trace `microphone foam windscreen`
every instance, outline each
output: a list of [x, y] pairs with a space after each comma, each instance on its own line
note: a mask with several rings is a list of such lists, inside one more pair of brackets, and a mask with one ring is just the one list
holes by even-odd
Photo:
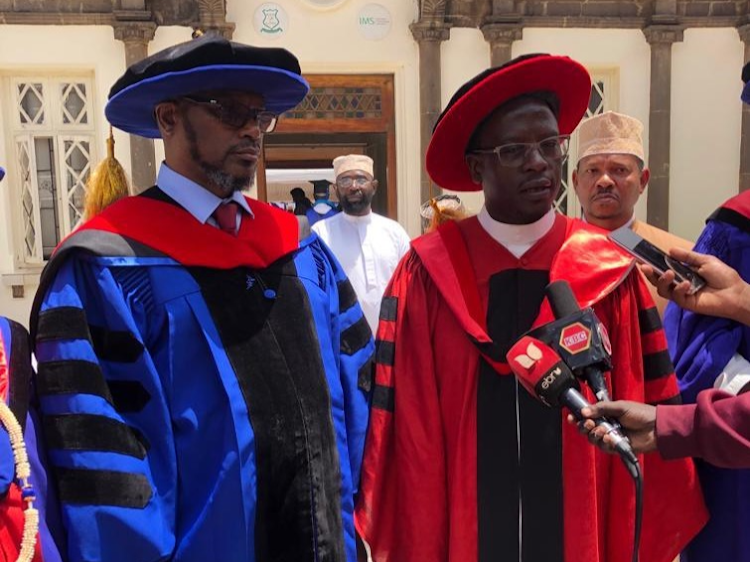
[[554, 315], [556, 319], [563, 318], [580, 310], [580, 307], [572, 291], [568, 282], [564, 280], [558, 280], [547, 285], [545, 291]]

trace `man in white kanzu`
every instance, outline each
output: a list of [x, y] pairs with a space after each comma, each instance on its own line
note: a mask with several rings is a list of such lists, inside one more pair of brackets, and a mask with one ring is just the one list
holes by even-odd
[[403, 227], [395, 221], [373, 212], [371, 206], [378, 184], [373, 174], [373, 161], [369, 156], [354, 154], [336, 157], [332, 162], [336, 179], [334, 186], [343, 212], [316, 223], [312, 228], [331, 249], [341, 264], [353, 287], [373, 333], [377, 330], [381, 301], [386, 287], [400, 259], [409, 249], [410, 239]]

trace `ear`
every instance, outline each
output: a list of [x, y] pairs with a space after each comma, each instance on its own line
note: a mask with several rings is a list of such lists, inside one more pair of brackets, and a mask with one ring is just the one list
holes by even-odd
[[373, 190], [373, 194], [377, 192], [378, 185], [378, 181], [375, 179], [374, 178], [371, 182], [371, 183]]
[[647, 185], [650, 178], [650, 172], [648, 168], [644, 168], [641, 173], [640, 180], [640, 193], [642, 194], [645, 190]]
[[577, 191], [578, 185], [578, 181], [577, 170], [575, 167], [572, 172], [572, 182], [575, 190]]
[[154, 115], [160, 130], [163, 136], [170, 136], [174, 133], [179, 117], [177, 106], [175, 102], [168, 101], [157, 105], [154, 110]]
[[472, 154], [467, 154], [465, 157], [465, 161], [468, 168], [473, 182], [478, 185], [482, 185], [482, 180], [483, 160], [480, 155]]

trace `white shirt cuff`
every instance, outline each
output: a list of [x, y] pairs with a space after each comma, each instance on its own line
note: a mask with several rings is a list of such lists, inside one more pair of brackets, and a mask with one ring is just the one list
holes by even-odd
[[750, 383], [750, 362], [736, 352], [729, 361], [721, 373], [716, 379], [713, 387], [733, 395], [737, 395], [746, 385]]

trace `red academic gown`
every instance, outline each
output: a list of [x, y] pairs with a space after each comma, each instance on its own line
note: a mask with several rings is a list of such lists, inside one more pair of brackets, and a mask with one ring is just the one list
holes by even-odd
[[[528, 562], [630, 562], [632, 548], [635, 499], [633, 482], [617, 457], [607, 455], [591, 446], [558, 410], [544, 409], [516, 384], [504, 360], [505, 352], [525, 330], [553, 319], [548, 303], [542, 302], [544, 285], [559, 278], [568, 279], [581, 306], [591, 306], [609, 331], [613, 349], [612, 394], [615, 398], [657, 403], [676, 399], [678, 391], [659, 318], [651, 298], [632, 262], [599, 232], [559, 215], [552, 229], [519, 259], [493, 240], [475, 218], [444, 225], [439, 231], [418, 239], [395, 273], [384, 300], [378, 334], [376, 381], [356, 522], [360, 534], [371, 546], [375, 562], [457, 562], [517, 560]], [[706, 522], [706, 513], [691, 460], [665, 462], [656, 454], [641, 458], [645, 494], [641, 562], [670, 562]], [[519, 540], [519, 510], [523, 516]]]

